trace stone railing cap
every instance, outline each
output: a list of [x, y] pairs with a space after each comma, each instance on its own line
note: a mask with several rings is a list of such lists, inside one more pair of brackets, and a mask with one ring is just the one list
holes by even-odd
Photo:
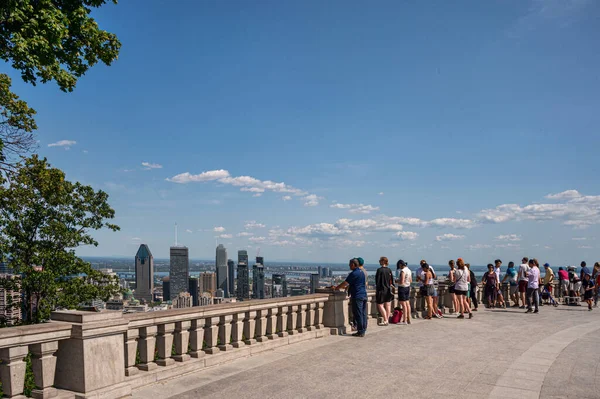
[[86, 323], [107, 321], [111, 321], [123, 318], [123, 313], [120, 311], [115, 311], [105, 310], [100, 312], [78, 311], [65, 310], [67, 311], [54, 311], [51, 315], [52, 320], [74, 323]]

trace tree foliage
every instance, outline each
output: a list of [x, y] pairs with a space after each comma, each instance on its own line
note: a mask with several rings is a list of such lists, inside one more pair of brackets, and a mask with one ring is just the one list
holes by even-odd
[[[109, 65], [117, 58], [121, 44], [115, 35], [99, 28], [98, 24], [90, 15], [93, 8], [102, 7], [108, 0], [1, 0], [0, 5], [0, 57], [18, 71], [25, 82], [35, 85], [39, 82], [55, 81], [61, 90], [69, 92], [75, 88], [78, 79], [99, 62]], [[11, 80], [6, 74], [0, 74], [0, 163], [0, 171], [6, 171], [14, 162], [14, 155], [21, 155], [29, 152], [35, 144], [31, 132], [37, 128], [33, 116], [36, 112], [10, 90]]]
[[114, 211], [108, 204], [108, 194], [100, 190], [96, 192], [92, 187], [67, 181], [62, 171], [53, 167], [45, 160], [35, 155], [25, 160], [24, 164], [7, 184], [0, 186], [0, 253], [7, 254], [9, 266], [15, 273], [21, 275], [20, 283], [23, 296], [26, 322], [37, 323], [48, 318], [51, 310], [58, 308], [75, 308], [79, 303], [98, 298], [106, 300], [118, 292], [118, 280], [93, 269], [90, 264], [75, 256], [75, 248], [81, 245], [98, 245], [89, 232], [105, 227], [115, 231], [120, 227], [107, 222], [114, 217]]

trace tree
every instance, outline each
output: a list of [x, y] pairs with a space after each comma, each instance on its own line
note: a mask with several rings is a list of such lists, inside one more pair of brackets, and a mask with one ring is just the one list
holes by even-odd
[[89, 232], [105, 227], [116, 232], [119, 227], [106, 221], [114, 218], [114, 211], [107, 202], [108, 194], [101, 190], [95, 191], [92, 187], [67, 181], [62, 171], [52, 167], [46, 160], [35, 155], [26, 160], [6, 185], [0, 185], [0, 253], [8, 254], [9, 264], [16, 274], [21, 274], [20, 284], [23, 294], [25, 323], [37, 323], [49, 318], [50, 312], [59, 307], [71, 308], [96, 298], [107, 300], [119, 291], [117, 278], [103, 274], [75, 255], [75, 248], [84, 245], [99, 245]]
[[[108, 2], [107, 0], [1, 0], [0, 5], [0, 58], [20, 72], [23, 80], [34, 85], [54, 80], [62, 91], [71, 92], [75, 87], [78, 79], [90, 68], [100, 61], [109, 66], [117, 58], [121, 44], [115, 35], [99, 28], [96, 22], [90, 15], [92, 8], [98, 8]], [[0, 163], [0, 172], [14, 169], [15, 159], [31, 150], [35, 144], [32, 133], [37, 127], [33, 118], [35, 111], [27, 106], [27, 103], [10, 91], [11, 80], [6, 74], [0, 74]]]

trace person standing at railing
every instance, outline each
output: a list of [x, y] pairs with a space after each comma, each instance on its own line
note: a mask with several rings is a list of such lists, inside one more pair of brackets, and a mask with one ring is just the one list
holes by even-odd
[[456, 282], [455, 271], [456, 273], [454, 260], [450, 260], [448, 263], [450, 270], [448, 274], [448, 281], [449, 287], [448, 289], [454, 309], [455, 312], [458, 312], [459, 306], [459, 302], [455, 294], [455, 284]]
[[506, 273], [503, 279], [502, 278], [502, 283], [505, 283], [508, 278], [510, 299], [512, 299], [514, 303], [512, 306], [515, 307], [519, 307], [519, 299], [517, 277], [517, 271], [514, 266], [515, 266], [514, 262], [510, 261]]
[[529, 269], [528, 260], [529, 258], [525, 257], [522, 259], [522, 263], [519, 268], [518, 277], [518, 286], [521, 302], [520, 308], [523, 309], [525, 308], [527, 288], [528, 282], [527, 273]]
[[484, 286], [484, 295], [487, 300], [488, 308], [493, 308], [495, 307], [497, 288], [497, 279], [496, 275], [494, 271], [494, 265], [490, 263], [487, 265], [488, 271], [483, 275], [482, 282]]
[[495, 265], [494, 271], [496, 275], [497, 281], [497, 290], [496, 305], [498, 305], [503, 308], [506, 308], [506, 304], [503, 295], [502, 291], [501, 276], [501, 268], [502, 262], [499, 258], [494, 261]]
[[457, 261], [458, 270], [456, 270], [455, 275], [456, 279], [455, 290], [456, 296], [458, 300], [458, 308], [459, 314], [458, 318], [464, 318], [464, 313], [467, 312], [470, 320], [473, 316], [470, 307], [467, 300], [467, 292], [470, 291], [470, 275], [469, 270], [465, 268], [464, 260], [460, 257]]
[[[537, 259], [529, 259], [529, 270], [527, 273], [528, 278], [527, 299], [527, 309], [526, 313], [539, 313], [539, 287], [541, 282], [540, 275], [539, 264]], [[535, 308], [534, 312], [532, 309], [532, 304]]]
[[367, 293], [365, 281], [365, 274], [360, 270], [359, 261], [355, 258], [349, 261], [349, 266], [351, 270], [345, 281], [337, 286], [333, 287], [333, 290], [338, 290], [347, 288], [348, 286], [350, 295], [352, 299], [352, 310], [357, 329], [356, 333], [352, 334], [352, 336], [363, 337], [365, 336], [367, 325], [366, 321], [367, 313]]
[[569, 295], [569, 276], [568, 272], [562, 267], [559, 267], [558, 273], [559, 279], [559, 285], [558, 290], [563, 297], [568, 297]]
[[[424, 259], [420, 261], [421, 268], [421, 272], [424, 270], [422, 265], [427, 265], [427, 268], [430, 272], [432, 276], [432, 293], [431, 297], [432, 301], [432, 308], [433, 315], [437, 318], [443, 318], [442, 312], [438, 308], [438, 295], [437, 290], [435, 286], [436, 275], [435, 271], [432, 266], [429, 265]], [[418, 272], [416, 276], [420, 276]]]
[[402, 317], [400, 324], [411, 324], [411, 317], [410, 294], [410, 288], [412, 280], [412, 273], [408, 267], [408, 265], [402, 260], [397, 261], [397, 269], [401, 270], [397, 281], [398, 285], [398, 297], [399, 303], [403, 312]]
[[433, 274], [430, 269], [429, 265], [425, 262], [421, 261], [421, 270], [418, 274], [418, 279], [422, 280], [421, 295], [425, 298], [427, 309], [427, 316], [424, 318], [431, 320], [434, 310], [433, 305], [434, 285], [434, 281]]
[[600, 295], [600, 291], [599, 287], [600, 283], [600, 263], [598, 262], [597, 261], [594, 265], [593, 274], [592, 273], [592, 278], [595, 284], [594, 306], [595, 307], [597, 307], [598, 301], [598, 296]]
[[[552, 283], [554, 280], [554, 273], [552, 269], [551, 268], [549, 263], [545, 263], [544, 266], [545, 271], [545, 275], [543, 279], [543, 285], [546, 290], [550, 293], [550, 296], [553, 292], [552, 285]], [[548, 295], [546, 302], [548, 305], [549, 301], [549, 297]], [[543, 299], [542, 301], [542, 306], [543, 304]]]
[[379, 312], [383, 319], [379, 325], [388, 325], [389, 318], [391, 314], [391, 303], [393, 296], [391, 288], [393, 285], [393, 274], [388, 265], [388, 257], [381, 257], [379, 261], [380, 267], [377, 269], [375, 277], [376, 287], [376, 301]]

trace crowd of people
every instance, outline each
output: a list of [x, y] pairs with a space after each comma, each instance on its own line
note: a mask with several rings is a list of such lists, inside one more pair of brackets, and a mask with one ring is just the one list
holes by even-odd
[[[540, 306], [544, 304], [542, 300], [551, 301], [556, 274], [547, 262], [543, 265], [545, 272], [542, 279], [538, 259], [524, 257], [518, 269], [511, 261], [502, 278], [502, 261], [498, 259], [487, 265], [487, 269], [482, 278], [483, 295], [489, 308], [507, 307], [501, 286], [507, 285], [512, 307], [526, 309], [526, 313], [538, 313]], [[392, 302], [394, 295], [398, 295], [398, 306], [396, 310], [400, 317], [396, 324], [404, 325], [411, 324], [412, 309], [410, 303], [410, 294], [413, 281], [413, 274], [404, 260], [397, 261], [397, 276], [390, 270], [388, 257], [381, 257], [375, 277], [376, 301], [380, 317], [379, 325], [388, 325], [392, 317]], [[473, 312], [478, 311], [479, 305], [477, 298], [478, 281], [469, 264], [460, 258], [447, 262], [450, 269], [447, 276], [448, 291], [458, 319], [473, 318]], [[600, 263], [596, 262], [592, 271], [587, 267], [586, 262], [581, 262], [581, 269], [579, 275], [573, 266], [566, 268], [560, 267], [558, 271], [558, 294], [564, 297], [573, 299], [576, 305], [582, 298], [590, 311], [597, 306], [600, 289]], [[354, 336], [364, 337], [367, 329], [368, 274], [364, 266], [364, 259], [359, 257], [348, 261], [351, 271], [344, 282], [332, 288], [335, 290], [348, 289], [352, 308]], [[443, 313], [438, 307], [438, 294], [435, 282], [438, 277], [433, 267], [425, 260], [421, 260], [415, 274], [420, 296], [424, 298], [426, 310], [425, 319], [443, 318]]]

